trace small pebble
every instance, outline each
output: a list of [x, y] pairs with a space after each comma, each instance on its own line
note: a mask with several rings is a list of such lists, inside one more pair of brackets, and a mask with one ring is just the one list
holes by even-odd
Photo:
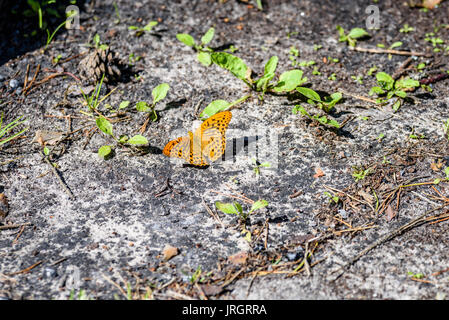
[[9, 83], [9, 86], [14, 89], [18, 87], [19, 85], [19, 81], [16, 79], [11, 79]]
[[46, 278], [53, 278], [57, 276], [57, 273], [55, 269], [50, 267], [45, 267], [44, 271], [43, 271], [45, 279]]
[[343, 209], [339, 209], [338, 212], [343, 219], [346, 219], [348, 217], [348, 213], [347, 211]]
[[288, 252], [286, 255], [287, 260], [290, 261], [296, 261], [304, 257], [304, 253], [302, 249], [297, 250], [299, 251], [293, 252]]
[[5, 76], [1, 74], [0, 75], [0, 82], [1, 82], [5, 80]]

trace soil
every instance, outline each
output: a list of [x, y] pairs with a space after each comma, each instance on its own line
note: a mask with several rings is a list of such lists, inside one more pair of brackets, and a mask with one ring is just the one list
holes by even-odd
[[[379, 28], [368, 30], [365, 24], [372, 1], [264, 1], [262, 11], [252, 1], [127, 1], [76, 2], [80, 12], [80, 28], [59, 31], [46, 48], [47, 32], [38, 31], [37, 16], [24, 18], [21, 12], [27, 8], [26, 0], [4, 11], [0, 50], [0, 112], [4, 113], [3, 126], [22, 116], [27, 121], [15, 129], [29, 128], [22, 135], [0, 146], [0, 247], [0, 298], [5, 299], [322, 299], [446, 299], [449, 295], [447, 283], [449, 250], [447, 211], [449, 189], [444, 170], [449, 166], [448, 137], [444, 125], [449, 117], [448, 38], [449, 2], [445, 1], [431, 11], [409, 6], [405, 1], [378, 1]], [[344, 97], [328, 115], [298, 94], [283, 95], [265, 94], [263, 100], [232, 74], [214, 64], [206, 67], [198, 62], [195, 51], [177, 40], [177, 33], [188, 33], [198, 40], [212, 26], [216, 32], [209, 46], [218, 51], [236, 47], [235, 53], [260, 77], [270, 56], [279, 56], [277, 76], [286, 70], [303, 69], [309, 87], [324, 96], [341, 91]], [[233, 115], [226, 134], [231, 156], [205, 167], [196, 167], [161, 154], [166, 143], [199, 125], [199, 114], [212, 100], [234, 101], [251, 93], [251, 97], [230, 109]], [[96, 83], [80, 78], [79, 63], [92, 49], [95, 34], [120, 59], [121, 78], [102, 85], [99, 97], [106, 97], [96, 111], [111, 119], [115, 136], [142, 134], [150, 143], [142, 149], [119, 144], [96, 128], [96, 115], [87, 106], [80, 91], [93, 92]], [[375, 74], [380, 71], [414, 79], [429, 86], [410, 91], [399, 110], [394, 111], [392, 101], [377, 105], [368, 91], [377, 84]], [[384, 44], [386, 49], [399, 40], [403, 45], [394, 49], [423, 54], [415, 55], [361, 52], [338, 40], [337, 24], [347, 32], [356, 27], [365, 28], [371, 36], [357, 41], [357, 47], [381, 50], [376, 44]], [[170, 87], [167, 97], [156, 105], [158, 120], [146, 122], [147, 116], [134, 108], [139, 100], [151, 104], [153, 87], [166, 82]], [[254, 201], [265, 199], [269, 206], [252, 212], [246, 219], [216, 210], [215, 201], [240, 203], [248, 213]], [[342, 124], [340, 130], [291, 112], [299, 103], [311, 114], [323, 115]], [[98, 149], [106, 144], [114, 148], [113, 158], [106, 160], [98, 156]], [[159, 24], [139, 36], [129, 26], [144, 26], [151, 20]], [[35, 137], [37, 130], [56, 132], [57, 142]], [[55, 30], [62, 19], [45, 14], [48, 29]], [[439, 53], [426, 38], [442, 38]], [[292, 60], [316, 62], [311, 66], [294, 66]], [[115, 112], [122, 101], [130, 101], [128, 108]], [[396, 230], [422, 216], [411, 228]], [[298, 49], [299, 56], [291, 58], [291, 47]], [[407, 24], [415, 30], [399, 32]], [[42, 154], [46, 140], [49, 156]], [[367, 72], [376, 65], [377, 69], [371, 76]], [[256, 166], [269, 161], [270, 167]]]

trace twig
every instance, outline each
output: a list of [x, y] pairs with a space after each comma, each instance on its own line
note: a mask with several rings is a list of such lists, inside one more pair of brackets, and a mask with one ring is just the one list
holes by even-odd
[[31, 81], [28, 85], [24, 90], [23, 92], [26, 96], [28, 91], [31, 88], [34, 82], [35, 81], [40, 70], [41, 65], [39, 63], [36, 69], [35, 73]]
[[31, 223], [27, 222], [29, 223], [18, 224], [8, 225], [0, 226], [0, 230], [5, 230], [10, 229], [19, 228], [23, 226], [31, 225]]
[[245, 197], [244, 198], [240, 196], [226, 194], [219, 191], [213, 190], [209, 190], [212, 192], [222, 195], [226, 197], [235, 198], [251, 204], [255, 203], [254, 202], [254, 201]]
[[69, 196], [70, 198], [74, 199], [75, 197], [74, 195], [63, 180], [59, 174], [59, 173], [53, 164], [43, 152], [41, 152], [44, 158], [43, 158], [51, 168], [54, 174], [57, 178], [62, 186], [64, 190]]
[[203, 196], [202, 198], [201, 196], [202, 200], [202, 203], [208, 213], [216, 220], [220, 223], [223, 229], [225, 229], [225, 227], [223, 223], [219, 217], [218, 215], [214, 214], [212, 210], [209, 207], [204, 200]]
[[51, 266], [54, 266], [63, 262], [68, 259], [65, 257], [63, 258], [62, 258], [52, 263]]
[[25, 228], [25, 227], [23, 224], [18, 234], [15, 239], [14, 239], [12, 243], [13, 245], [17, 243], [19, 238], [22, 234]]
[[369, 203], [363, 200], [360, 200], [356, 198], [341, 190], [332, 187], [326, 186], [328, 185], [323, 185], [324, 187], [325, 188], [331, 191], [341, 193], [344, 195], [345, 195], [351, 199], [357, 202], [367, 205], [375, 212], [375, 208]]
[[292, 199], [293, 199], [301, 195], [303, 192], [304, 191], [300, 190], [295, 192], [294, 193], [289, 195], [289, 198]]
[[246, 299], [248, 298], [250, 291], [251, 288], [254, 281], [258, 274], [258, 272], [260, 272], [263, 268], [264, 267], [260, 267], [260, 268], [257, 269], [259, 270], [256, 270], [252, 278], [253, 279], [251, 279], [246, 292]]
[[392, 232], [386, 235], [369, 246], [357, 255], [351, 259], [338, 269], [330, 273], [335, 273], [340, 272], [332, 281], [337, 280], [344, 272], [347, 268], [353, 264], [370, 251], [382, 244], [400, 235], [405, 232], [414, 228], [427, 222], [425, 216], [430, 213], [449, 205], [449, 203], [437, 207], [429, 210], [424, 213], [417, 218], [407, 223], [396, 229]]
[[31, 65], [27, 64], [26, 72], [24, 80], [23, 88], [22, 91], [26, 89], [28, 81], [30, 66]]
[[195, 286], [199, 292], [202, 297], [202, 300], [208, 300], [208, 299], [201, 287], [197, 284], [199, 283], [195, 283]]
[[[395, 81], [396, 80], [406, 71], [410, 69], [406, 69], [410, 64], [413, 60], [413, 59], [411, 56], [404, 61], [395, 73], [393, 73], [392, 77]], [[411, 69], [413, 69], [412, 67]]]
[[361, 100], [375, 104], [377, 104], [376, 100], [375, 100], [362, 96], [351, 93], [348, 92], [341, 88], [338, 88], [338, 91], [344, 94], [356, 99]]
[[170, 290], [166, 290], [168, 291], [164, 294], [156, 294], [159, 295], [163, 295], [167, 296], [180, 300], [198, 300], [187, 295]]
[[424, 53], [412, 51], [404, 51], [388, 49], [376, 48], [370, 48], [354, 47], [350, 47], [350, 50], [361, 52], [373, 53], [378, 54], [389, 54], [402, 55], [415, 56], [419, 56], [430, 57], [431, 55]]
[[26, 273], [27, 273], [42, 263], [43, 262], [42, 260], [34, 264], [29, 267], [19, 271], [10, 273], [6, 273], [5, 275], [10, 276]]
[[237, 272], [228, 280], [222, 285], [220, 286], [223, 288], [227, 286], [233, 282], [245, 269], [246, 268], [243, 268], [241, 269]]
[[128, 296], [127, 295], [121, 286], [119, 285], [111, 279], [105, 275], [103, 274], [102, 273], [103, 278], [113, 285], [117, 288], [119, 289], [119, 290], [123, 295], [127, 300], [128, 298]]

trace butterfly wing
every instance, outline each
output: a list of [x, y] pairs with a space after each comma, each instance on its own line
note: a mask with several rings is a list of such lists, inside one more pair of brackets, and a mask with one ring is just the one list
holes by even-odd
[[167, 143], [163, 150], [163, 154], [169, 157], [174, 157], [183, 159], [187, 160], [189, 159], [190, 145], [190, 140], [189, 136], [184, 136], [182, 137], [178, 137], [178, 138]]
[[180, 137], [167, 143], [163, 150], [163, 154], [169, 157], [173, 157], [180, 158], [193, 165], [200, 166], [204, 166], [208, 165], [208, 161], [216, 161], [224, 153], [226, 146], [226, 140], [225, 133], [233, 114], [229, 111], [225, 111], [216, 114], [204, 121], [200, 127], [193, 133], [189, 131], [188, 136]]
[[[226, 138], [225, 134], [230, 121], [232, 117], [232, 113], [228, 111], [224, 111], [216, 114], [204, 121], [199, 129], [201, 133], [202, 149], [202, 154], [206, 157], [211, 161], [215, 161], [221, 157], [225, 151], [226, 145]], [[197, 134], [198, 130], [194, 133]]]
[[163, 154], [169, 157], [173, 157], [180, 158], [193, 165], [202, 166], [208, 165], [201, 153], [201, 147], [194, 138], [193, 133], [189, 131], [187, 136], [180, 137], [167, 143], [163, 150]]

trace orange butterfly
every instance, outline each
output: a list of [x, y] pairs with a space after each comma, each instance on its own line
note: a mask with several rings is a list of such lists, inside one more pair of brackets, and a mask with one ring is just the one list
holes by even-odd
[[205, 166], [221, 157], [225, 151], [226, 145], [226, 140], [225, 133], [232, 116], [231, 111], [224, 111], [216, 114], [205, 120], [197, 130], [193, 134], [190, 130], [187, 136], [180, 137], [167, 143], [163, 150], [163, 154], [170, 157], [174, 157], [183, 159], [189, 163], [196, 166]]

